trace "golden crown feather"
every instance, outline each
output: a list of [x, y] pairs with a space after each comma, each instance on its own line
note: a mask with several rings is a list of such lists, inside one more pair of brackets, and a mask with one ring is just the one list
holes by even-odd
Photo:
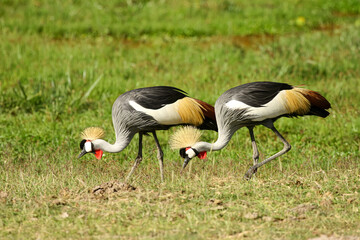
[[81, 137], [82, 139], [91, 140], [91, 141], [96, 139], [100, 139], [104, 138], [105, 134], [105, 132], [102, 128], [98, 127], [88, 127], [81, 133]]
[[180, 128], [170, 137], [169, 144], [171, 149], [179, 149], [189, 147], [193, 145], [200, 140], [202, 134], [200, 130], [194, 127], [190, 126], [185, 126]]

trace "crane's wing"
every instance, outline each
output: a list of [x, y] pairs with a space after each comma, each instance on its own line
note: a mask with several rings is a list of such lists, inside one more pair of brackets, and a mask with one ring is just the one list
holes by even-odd
[[222, 104], [228, 109], [229, 109], [242, 115], [238, 117], [243, 120], [260, 121], [268, 119], [275, 119], [284, 116], [290, 117], [308, 115], [315, 115], [325, 117], [329, 114], [326, 109], [330, 107], [330, 103], [318, 93], [307, 89], [297, 88], [284, 83], [268, 82], [255, 82], [238, 86], [227, 91], [221, 97]]
[[[124, 112], [128, 112], [132, 114], [134, 118], [138, 119], [137, 114], [142, 114], [152, 118], [157, 122], [156, 128], [161, 127], [157, 125], [164, 125], [168, 126], [186, 124], [197, 126], [203, 126], [203, 129], [209, 129], [216, 130], [216, 123], [213, 119], [211, 123], [210, 116], [214, 111], [212, 106], [201, 101], [196, 100], [187, 96], [186, 92], [177, 88], [166, 86], [157, 86], [155, 87], [143, 88], [132, 90], [121, 95], [115, 102], [113, 106], [113, 115], [116, 121], [124, 120], [124, 117], [117, 117], [120, 111]], [[210, 126], [203, 125], [204, 122]], [[155, 129], [156, 124], [152, 123]], [[148, 124], [144, 122], [143, 124]]]
[[230, 100], [234, 100], [239, 101], [249, 106], [254, 107], [260, 107], [266, 104], [272, 100], [280, 91], [285, 90], [289, 90], [293, 88], [292, 86], [284, 83], [270, 82], [254, 82], [252, 83], [247, 83], [231, 89], [225, 92], [224, 94], [228, 95]]
[[187, 96], [186, 92], [180, 89], [174, 87], [166, 86], [156, 86], [152, 87], [142, 88], [132, 90], [126, 93], [129, 97], [129, 99], [136, 101], [140, 105], [145, 108], [150, 109], [158, 109], [166, 105], [172, 104], [178, 100], [183, 98]]

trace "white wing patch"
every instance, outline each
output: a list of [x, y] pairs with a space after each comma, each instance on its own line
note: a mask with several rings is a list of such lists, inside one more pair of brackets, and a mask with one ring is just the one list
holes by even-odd
[[248, 115], [254, 115], [255, 118], [251, 119], [254, 121], [262, 121], [266, 119], [269, 119], [277, 117], [288, 113], [288, 111], [286, 107], [286, 93], [284, 90], [279, 92], [271, 101], [261, 107], [253, 107], [245, 114]]
[[253, 107], [246, 104], [242, 102], [236, 100], [232, 100], [226, 103], [226, 106], [231, 109], [238, 109], [238, 110], [247, 108], [247, 110], [245, 114], [245, 116], [251, 116], [251, 120], [254, 121], [262, 121], [266, 119], [269, 119], [273, 118], [289, 113], [286, 107], [286, 93], [284, 90], [279, 92], [271, 101], [264, 105], [260, 107]]
[[228, 108], [233, 109], [239, 109], [250, 108], [252, 107], [242, 102], [236, 100], [232, 100], [230, 101], [225, 104]]
[[151, 109], [145, 108], [140, 105], [134, 101], [130, 100], [129, 103], [135, 110], [142, 112], [153, 117], [157, 122], [161, 124], [168, 125], [178, 124], [182, 123], [182, 119], [178, 113], [178, 105], [177, 103], [179, 100], [171, 104], [166, 105], [161, 108], [157, 109]]

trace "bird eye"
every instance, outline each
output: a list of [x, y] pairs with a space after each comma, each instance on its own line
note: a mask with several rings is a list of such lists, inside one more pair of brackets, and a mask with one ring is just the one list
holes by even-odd
[[183, 148], [179, 150], [179, 153], [182, 158], [185, 158], [186, 156], [186, 150], [187, 149]]
[[82, 150], [84, 147], [86, 141], [84, 138], [80, 143], [80, 149]]

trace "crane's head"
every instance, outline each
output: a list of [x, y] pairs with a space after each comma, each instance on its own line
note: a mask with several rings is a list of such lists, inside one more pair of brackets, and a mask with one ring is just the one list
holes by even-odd
[[80, 143], [80, 149], [82, 150], [78, 157], [79, 158], [80, 158], [87, 153], [94, 153], [94, 154], [97, 159], [101, 159], [104, 152], [100, 149], [96, 149], [93, 143], [94, 140], [98, 139], [102, 139], [105, 135], [105, 133], [103, 129], [98, 127], [89, 127], [84, 130], [81, 134], [82, 140]]
[[172, 135], [169, 142], [172, 149], [180, 149], [179, 152], [181, 157], [184, 158], [183, 169], [185, 168], [191, 159], [197, 156], [201, 159], [203, 159], [206, 157], [207, 153], [206, 151], [199, 151], [196, 146], [200, 139], [201, 135], [201, 134], [200, 130], [190, 126], [186, 126], [181, 128]]

